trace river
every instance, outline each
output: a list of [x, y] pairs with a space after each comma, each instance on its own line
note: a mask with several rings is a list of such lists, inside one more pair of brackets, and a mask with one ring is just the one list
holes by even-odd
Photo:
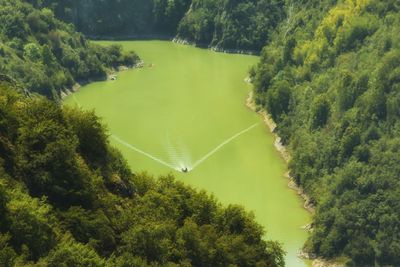
[[[135, 172], [146, 171], [155, 175], [173, 173], [177, 178], [192, 186], [212, 193], [224, 204], [233, 203], [242, 205], [249, 211], [254, 212], [255, 218], [266, 230], [266, 238], [280, 241], [286, 252], [286, 266], [308, 266], [306, 262], [297, 258], [297, 254], [307, 238], [307, 234], [301, 227], [310, 222], [310, 215], [302, 207], [303, 203], [296, 193], [287, 186], [288, 181], [284, 176], [287, 166], [275, 148], [272, 134], [259, 116], [246, 107], [245, 102], [251, 86], [244, 81], [251, 66], [257, 63], [259, 57], [246, 55], [225, 54], [164, 41], [124, 41], [119, 43], [126, 49], [134, 49], [145, 62], [146, 67], [120, 72], [115, 81], [108, 81], [91, 83], [66, 99], [67, 104], [78, 105], [86, 109], [94, 109], [108, 126], [111, 143], [121, 150]], [[107, 45], [112, 42], [100, 42]]]

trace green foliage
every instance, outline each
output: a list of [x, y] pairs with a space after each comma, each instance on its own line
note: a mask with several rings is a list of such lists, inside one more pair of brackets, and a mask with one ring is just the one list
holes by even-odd
[[106, 0], [74, 1], [44, 0], [43, 5], [51, 8], [57, 16], [68, 22], [73, 23], [79, 31], [98, 38], [105, 37], [119, 37], [123, 36], [138, 37], [160, 36], [169, 37], [176, 36], [201, 46], [212, 46], [219, 49], [238, 50], [246, 50], [258, 53], [261, 49], [270, 39], [270, 34], [285, 16], [283, 0], [242, 0], [238, 1], [212, 0], [127, 0], [116, 1]]
[[78, 139], [79, 144], [78, 149], [80, 153], [84, 158], [88, 162], [95, 163], [95, 167], [100, 167], [104, 165], [107, 154], [107, 146], [108, 144], [107, 137], [104, 131], [104, 127], [99, 120], [99, 118], [92, 112], [85, 111], [81, 113], [79, 110], [66, 107], [65, 106], [64, 111], [65, 116], [72, 128]]
[[312, 107], [311, 114], [312, 118], [312, 122], [311, 124], [314, 129], [322, 127], [327, 123], [330, 113], [330, 105], [327, 99], [323, 96], [320, 96], [315, 98], [314, 103]]
[[43, 97], [35, 96], [24, 96], [3, 77], [4, 82], [0, 82], [0, 147], [5, 153], [0, 154], [0, 266], [64, 266], [68, 267], [151, 266], [283, 266], [283, 251], [277, 242], [263, 240], [264, 231], [254, 220], [253, 216], [237, 206], [222, 207], [215, 199], [204, 192], [198, 192], [169, 176], [155, 179], [146, 174], [133, 174], [119, 152], [110, 146], [104, 126], [93, 112], [59, 106]]
[[37, 62], [41, 60], [41, 50], [36, 44], [32, 43], [29, 43], [24, 46], [24, 58], [33, 62]]
[[44, 0], [42, 6], [50, 7], [54, 11], [57, 16], [70, 23], [74, 23], [78, 31], [80, 31], [92, 36], [116, 36], [120, 35], [139, 36], [143, 36], [156, 34], [161, 35], [170, 35], [176, 33], [177, 25], [188, 9], [191, 1], [189, 0], [135, 0], [105, 1], [101, 0], [77, 1]]
[[231, 1], [209, 0], [203, 1], [197, 0], [193, 0], [191, 7], [179, 24], [178, 33], [178, 37], [182, 38], [200, 45], [211, 46], [224, 49], [259, 51], [270, 40], [269, 36], [273, 29], [284, 18], [284, 1], [276, 0], [251, 0]]
[[85, 176], [88, 175], [88, 170], [83, 167], [79, 168], [81, 164], [81, 161], [76, 153], [76, 138], [70, 130], [65, 127], [65, 121], [62, 112], [58, 106], [54, 103], [49, 102], [43, 99], [38, 99], [34, 98], [26, 103], [25, 108], [21, 110], [20, 119], [19, 135], [17, 141], [17, 163], [21, 177], [28, 187], [31, 194], [37, 196], [47, 195], [52, 202], [58, 206], [67, 206], [75, 204], [83, 204], [90, 205], [91, 200], [90, 191], [91, 190], [89, 181], [85, 182]]
[[43, 202], [41, 202], [37, 199], [31, 199], [29, 196], [21, 194], [20, 196], [14, 196], [7, 204], [7, 217], [10, 222], [8, 227], [11, 234], [11, 242], [15, 248], [19, 248], [23, 245], [27, 246], [30, 252], [29, 258], [36, 260], [40, 257], [46, 255], [55, 244], [55, 234], [52, 228], [52, 218], [50, 214], [50, 207]]
[[100, 257], [96, 252], [87, 245], [75, 242], [71, 240], [66, 240], [58, 245], [49, 255], [47, 261], [47, 266], [52, 267], [103, 267], [107, 266], [105, 260]]
[[400, 31], [400, 7], [396, 1], [361, 0], [347, 1], [316, 1], [308, 0], [288, 5], [288, 20], [280, 24], [271, 42], [263, 50], [260, 62], [252, 76], [254, 81], [256, 102], [265, 107], [278, 124], [277, 131], [293, 153], [290, 165], [292, 177], [303, 187], [317, 207], [314, 223], [314, 229], [306, 245], [306, 249], [326, 258], [347, 257], [349, 266], [399, 266], [399, 221], [393, 218], [399, 218], [399, 142], [400, 126], [399, 105]]
[[17, 255], [13, 248], [9, 245], [9, 242], [10, 236], [6, 234], [0, 234], [0, 262], [1, 266], [8, 267], [10, 267], [14, 266], [14, 262]]
[[0, 50], [0, 72], [8, 75], [19, 81], [32, 92], [36, 92], [57, 100], [63, 90], [71, 88], [75, 82], [106, 78], [106, 69], [122, 65], [133, 66], [138, 62], [138, 56], [132, 52], [123, 52], [121, 47], [101, 47], [90, 43], [80, 34], [74, 31], [73, 27], [56, 19], [52, 11], [46, 8], [36, 9], [26, 1], [20, 0], [13, 1], [9, 0], [0, 0], [0, 39], [1, 43]]
[[288, 81], [283, 80], [276, 83], [268, 90], [267, 95], [267, 101], [266, 105], [268, 110], [271, 114], [274, 120], [279, 121], [282, 114], [286, 113], [289, 109], [290, 100], [291, 98], [291, 94], [290, 85]]
[[63, 223], [71, 232], [77, 241], [84, 243], [88, 243], [101, 254], [108, 256], [116, 249], [116, 236], [115, 232], [112, 228], [112, 223], [104, 213], [104, 211], [100, 210], [93, 211], [85, 210], [82, 207], [74, 206], [62, 213]]

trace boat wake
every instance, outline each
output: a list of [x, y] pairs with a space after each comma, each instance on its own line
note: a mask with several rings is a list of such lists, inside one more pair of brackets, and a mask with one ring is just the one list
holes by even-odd
[[74, 92], [73, 94], [72, 92], [72, 97], [74, 101], [79, 108], [81, 108], [81, 105], [75, 96]]
[[201, 158], [194, 163], [192, 169], [196, 168], [196, 167], [202, 163], [214, 154], [224, 146], [231, 142], [235, 139], [249, 131], [255, 127], [259, 125], [259, 123], [257, 123], [243, 130], [229, 138], [224, 141], [209, 152]]
[[193, 170], [225, 146], [237, 138], [259, 125], [259, 123], [255, 123], [249, 127], [224, 140], [221, 144], [217, 145], [216, 147], [192, 164], [190, 158], [188, 151], [181, 143], [180, 154], [174, 145], [168, 140], [167, 145], [167, 151], [169, 155], [170, 159], [173, 163], [169, 163], [136, 147], [126, 142], [117, 136], [112, 134], [112, 138], [122, 145], [147, 157], [171, 169], [176, 170], [182, 172], [188, 172]]
[[174, 170], [176, 170], [178, 169], [174, 166], [144, 151], [136, 147], [135, 147], [121, 139], [115, 135], [111, 135], [113, 136], [111, 137], [119, 143], [134, 151], [135, 151], [153, 160], [165, 166]]
[[176, 168], [176, 170], [184, 172], [188, 172], [192, 170], [192, 162], [190, 154], [188, 149], [183, 142], [174, 143], [170, 141], [169, 135], [167, 135], [166, 140], [167, 145], [166, 146], [166, 150], [170, 160]]

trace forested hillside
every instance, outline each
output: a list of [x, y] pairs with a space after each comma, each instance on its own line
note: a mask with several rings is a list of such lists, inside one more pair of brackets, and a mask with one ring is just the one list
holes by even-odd
[[70, 1], [48, 0], [41, 1], [35, 0], [28, 1], [35, 2], [37, 6], [45, 6], [54, 10], [57, 16], [68, 22], [74, 23], [78, 31], [98, 38], [119, 37], [129, 36], [138, 38], [154, 36], [177, 37], [204, 47], [213, 47], [228, 50], [246, 50], [258, 53], [269, 40], [269, 34], [285, 16], [284, 1], [280, 0], [153, 0], [126, 0], [122, 1], [106, 0], [92, 0]]
[[77, 30], [89, 35], [98, 37], [121, 36], [145, 37], [148, 36], [171, 36], [175, 34], [179, 22], [189, 7], [191, 0], [124, 0], [120, 1], [110, 0], [89, 0], [71, 1], [49, 0], [40, 1], [34, 0], [28, 0], [34, 2], [36, 6], [45, 6], [50, 8], [54, 11], [56, 15], [66, 21], [74, 24]]
[[190, 9], [180, 23], [177, 34], [178, 37], [203, 46], [209, 46], [224, 50], [245, 50], [259, 52], [264, 45], [269, 41], [269, 34], [285, 16], [284, 7], [284, 1], [280, 0], [242, 0], [238, 1], [206, 0], [193, 0]]
[[70, 88], [78, 81], [86, 81], [106, 78], [107, 68], [115, 67], [121, 65], [133, 65], [138, 61], [138, 57], [134, 52], [124, 53], [119, 46], [103, 47], [88, 42], [82, 34], [76, 32], [72, 26], [66, 24], [55, 18], [53, 12], [48, 9], [36, 9], [24, 1], [18, 0], [0, 0], [0, 72], [10, 76], [19, 82], [31, 92], [36, 92], [51, 98], [58, 99], [61, 90]]
[[[58, 99], [60, 91], [70, 87], [77, 81], [105, 78], [107, 68], [135, 64], [139, 57], [134, 52], [124, 53], [118, 45], [105, 48], [90, 43], [70, 25], [56, 19], [49, 8], [38, 9], [25, 1], [0, 0], [0, 219], [0, 266], [79, 266], [84, 267], [113, 266], [283, 266], [283, 251], [278, 243], [265, 240], [264, 230], [254, 221], [254, 216], [238, 206], [223, 207], [211, 196], [188, 187], [168, 176], [156, 179], [146, 174], [133, 174], [119, 152], [110, 145], [105, 127], [93, 112], [59, 106]], [[39, 7], [41, 3], [35, 1], [34, 6]]]
[[254, 221], [253, 216], [237, 206], [222, 207], [215, 199], [204, 192], [198, 192], [169, 177], [153, 178], [145, 174], [132, 174], [121, 154], [109, 145], [106, 130], [94, 113], [66, 107], [62, 108], [54, 102], [40, 96], [26, 97], [5, 77], [1, 76], [0, 89], [0, 266], [72, 266], [91, 267], [104, 266], [230, 266], [283, 266], [283, 252], [276, 242], [262, 240], [263, 230]]
[[325, 258], [341, 258], [350, 266], [400, 266], [400, 4], [398, 0], [154, 0], [91, 0], [71, 1], [49, 0], [0, 0], [0, 266], [60, 266], [65, 263], [69, 266], [229, 266], [282, 266], [282, 251], [277, 243], [260, 239], [263, 233], [251, 215], [236, 206], [222, 207], [214, 198], [185, 186], [169, 177], [154, 179], [145, 174], [132, 174], [119, 152], [110, 146], [105, 128], [94, 113], [61, 107], [45, 98], [27, 92], [35, 92], [58, 101], [60, 91], [71, 87], [77, 82], [104, 78], [108, 69], [122, 65], [134, 65], [139, 59], [135, 52], [123, 53], [118, 46], [106, 48], [92, 44], [78, 31], [98, 37], [162, 35], [181, 38], [203, 46], [213, 46], [221, 49], [260, 50], [263, 45], [260, 63], [251, 71], [255, 101], [259, 109], [266, 109], [278, 125], [276, 130], [291, 153], [290, 174], [310, 197], [316, 208], [312, 231], [304, 250]]
[[263, 49], [261, 61], [252, 74], [255, 87], [255, 99], [261, 108], [265, 108], [278, 124], [277, 131], [285, 144], [289, 146], [292, 156], [290, 163], [291, 175], [306, 191], [317, 206], [312, 233], [304, 249], [327, 258], [346, 256], [349, 260], [349, 265], [364, 266], [400, 266], [400, 72], [400, 2], [395, 0], [348, 0], [340, 1], [330, 0], [289, 1], [287, 19], [279, 27], [271, 42]]

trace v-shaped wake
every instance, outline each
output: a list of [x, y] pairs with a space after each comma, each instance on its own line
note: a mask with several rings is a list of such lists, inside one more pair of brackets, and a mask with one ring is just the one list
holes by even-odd
[[190, 171], [197, 167], [205, 161], [210, 157], [216, 153], [222, 148], [237, 138], [259, 125], [259, 123], [255, 123], [249, 127], [224, 140], [223, 142], [218, 145], [209, 152], [203, 156], [192, 165], [190, 166], [175, 166], [161, 159], [142, 150], [126, 142], [117, 136], [112, 134], [112, 138], [121, 144], [132, 150], [141, 154], [167, 167], [174, 170], [185, 172]]
[[193, 164], [192, 169], [196, 168], [196, 167], [202, 163], [214, 154], [224, 146], [231, 142], [235, 139], [249, 131], [258, 125], [260, 123], [257, 123], [241, 131], [229, 138], [224, 141], [220, 144], [205, 155], [198, 160]]
[[174, 170], [176, 170], [176, 167], [166, 162], [161, 159], [154, 156], [136, 147], [135, 147], [121, 139], [115, 135], [111, 135], [113, 136], [111, 137], [119, 143], [125, 146], [130, 149], [135, 151], [157, 162], [161, 164]]

